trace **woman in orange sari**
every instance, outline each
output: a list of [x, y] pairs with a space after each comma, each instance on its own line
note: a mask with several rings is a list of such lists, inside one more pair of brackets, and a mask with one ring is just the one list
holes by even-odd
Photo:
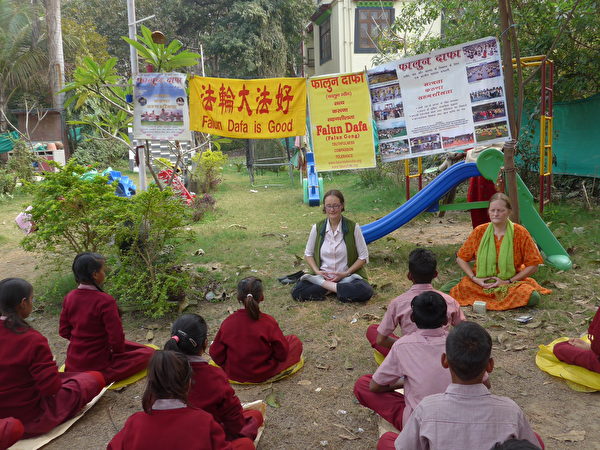
[[[510, 200], [504, 193], [496, 193], [491, 197], [488, 212], [491, 222], [477, 226], [457, 253], [457, 263], [466, 275], [449, 293], [463, 306], [471, 305], [476, 301], [485, 301], [489, 310], [503, 310], [536, 305], [540, 299], [540, 294], [548, 294], [552, 292], [540, 286], [530, 275], [534, 274], [543, 260], [537, 247], [528, 231], [521, 225], [512, 223], [509, 219], [511, 208]], [[476, 260], [473, 268], [468, 262]]]

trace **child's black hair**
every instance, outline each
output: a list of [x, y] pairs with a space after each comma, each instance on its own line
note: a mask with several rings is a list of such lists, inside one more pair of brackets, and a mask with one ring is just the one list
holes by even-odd
[[192, 375], [192, 370], [186, 357], [182, 354], [178, 352], [156, 350], [149, 362], [146, 388], [143, 394], [142, 403], [143, 408], [146, 413], [150, 413], [154, 402], [158, 399], [177, 399], [187, 403], [188, 394]]
[[16, 310], [17, 306], [21, 303], [23, 299], [29, 299], [33, 292], [33, 288], [31, 284], [25, 280], [20, 278], [7, 278], [0, 281], [0, 311], [6, 318], [4, 321], [4, 326], [14, 332], [20, 334], [26, 331], [31, 326], [20, 317]]
[[449, 365], [457, 377], [466, 382], [474, 380], [484, 372], [491, 356], [492, 342], [491, 337], [487, 331], [480, 325], [474, 322], [465, 321], [460, 323], [451, 330], [446, 341], [446, 354]]
[[411, 307], [412, 311], [411, 318], [419, 329], [434, 329], [439, 328], [447, 323], [447, 305], [445, 300], [439, 293], [431, 291], [427, 291], [415, 296], [411, 302]]
[[416, 248], [410, 252], [408, 262], [408, 268], [414, 282], [420, 284], [431, 283], [436, 274], [437, 264], [436, 255], [430, 250], [422, 248]]
[[260, 316], [259, 302], [263, 296], [262, 280], [253, 276], [242, 279], [238, 284], [237, 289], [237, 298], [244, 306], [249, 316], [254, 320], [258, 320]]
[[93, 274], [101, 269], [105, 262], [106, 258], [98, 253], [86, 252], [78, 254], [75, 258], [72, 265], [72, 269], [76, 282], [82, 284], [90, 284], [96, 287], [99, 291], [103, 292], [100, 286], [93, 280]]
[[207, 325], [204, 319], [200, 316], [196, 314], [184, 314], [177, 319], [172, 326], [171, 331], [171, 338], [164, 344], [164, 350], [177, 351], [187, 355], [198, 355], [204, 348], [204, 344], [207, 338]]
[[535, 445], [529, 441], [525, 439], [513, 439], [515, 438], [502, 442], [504, 443], [496, 443], [491, 450], [539, 450], [539, 447]]

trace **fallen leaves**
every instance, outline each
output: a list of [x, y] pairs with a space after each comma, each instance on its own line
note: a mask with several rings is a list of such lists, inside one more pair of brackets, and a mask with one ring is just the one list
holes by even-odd
[[279, 401], [275, 392], [271, 392], [266, 398], [265, 401], [268, 405], [274, 408], [278, 408], [281, 406]]

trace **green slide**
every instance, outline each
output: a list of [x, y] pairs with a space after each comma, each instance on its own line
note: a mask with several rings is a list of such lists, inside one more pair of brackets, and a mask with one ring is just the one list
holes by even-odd
[[[518, 196], [521, 224], [528, 230], [539, 247], [547, 264], [561, 270], [568, 270], [572, 268], [572, 262], [568, 254], [556, 238], [552, 233], [538, 213], [532, 195], [518, 174], [517, 181]], [[477, 166], [481, 174], [487, 179], [495, 182], [504, 163], [504, 158], [503, 153], [496, 149], [491, 148], [482, 152], [477, 159]]]

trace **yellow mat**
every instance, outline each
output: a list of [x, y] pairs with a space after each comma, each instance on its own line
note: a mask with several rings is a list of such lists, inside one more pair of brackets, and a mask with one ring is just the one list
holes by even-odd
[[61, 424], [46, 434], [32, 438], [26, 439], [22, 439], [9, 448], [9, 450], [35, 450], [42, 447], [63, 434], [93, 406], [107, 390], [106, 386], [99, 394], [95, 397], [82, 409], [80, 413], [71, 419]]
[[[536, 355], [536, 365], [542, 370], [554, 376], [565, 379], [568, 386], [572, 389], [581, 392], [594, 392], [600, 390], [600, 373], [594, 372], [579, 366], [567, 364], [557, 359], [553, 352], [553, 348], [557, 343], [568, 341], [568, 337], [562, 337], [553, 341], [548, 345], [540, 345], [538, 353]], [[580, 338], [589, 343], [587, 336]]]
[[380, 366], [385, 359], [385, 355], [384, 355], [377, 350], [374, 350], [374, 359], [378, 366]]
[[[146, 377], [147, 373], [147, 369], [146, 368], [141, 371], [132, 375], [129, 377], [112, 383], [108, 389], [113, 390], [120, 389], [124, 387], [132, 384]], [[153, 349], [158, 351], [159, 347], [153, 344], [143, 344]], [[65, 366], [64, 364], [59, 368], [59, 372], [64, 372]]]
[[[265, 381], [257, 383], [249, 382], [240, 382], [235, 380], [229, 379], [229, 383], [233, 384], [244, 385], [255, 385], [266, 384], [278, 381], [294, 374], [300, 370], [304, 365], [304, 359], [302, 354], [299, 362], [293, 365], [288, 368]], [[209, 364], [216, 367], [220, 367], [211, 359], [209, 362]]]
[[257, 435], [254, 441], [255, 448], [257, 447], [265, 427], [266, 419], [267, 405], [263, 400], [258, 400], [253, 402], [247, 403], [242, 403], [243, 410], [256, 410], [260, 411], [263, 417], [263, 424], [259, 427]]

